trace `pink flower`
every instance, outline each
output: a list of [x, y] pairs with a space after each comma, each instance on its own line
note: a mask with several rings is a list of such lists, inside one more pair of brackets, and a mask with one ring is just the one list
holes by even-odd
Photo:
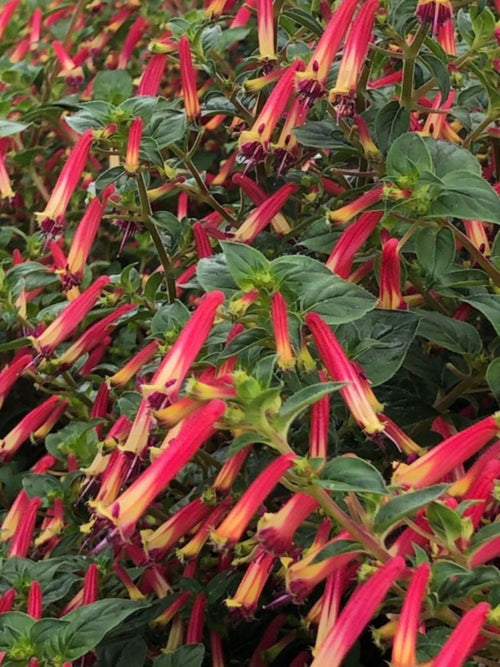
[[480, 602], [472, 609], [466, 612], [445, 643], [441, 650], [432, 662], [432, 667], [455, 667], [464, 664], [473, 649], [474, 643], [479, 634], [482, 627], [486, 621], [486, 617], [491, 608], [487, 602]]

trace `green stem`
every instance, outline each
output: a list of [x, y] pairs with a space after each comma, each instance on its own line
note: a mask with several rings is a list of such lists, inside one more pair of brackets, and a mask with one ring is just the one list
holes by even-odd
[[467, 376], [457, 384], [453, 388], [450, 392], [440, 399], [436, 401], [433, 407], [439, 412], [443, 412], [449, 407], [469, 389], [475, 381], [473, 377]]
[[495, 119], [493, 119], [488, 115], [465, 140], [463, 144], [464, 148], [470, 148], [474, 141], [479, 138], [481, 134], [491, 123]]
[[154, 244], [164, 271], [166, 283], [168, 303], [174, 303], [176, 296], [176, 290], [174, 272], [174, 268], [170, 258], [165, 249], [158, 231], [152, 217], [152, 211], [143, 175], [139, 172], [136, 177], [142, 213], [142, 221], [150, 234]]
[[427, 24], [422, 24], [418, 30], [411, 45], [407, 48], [404, 56], [403, 73], [400, 104], [409, 110], [413, 110], [414, 100], [414, 75], [415, 65], [418, 55], [420, 47], [424, 40], [427, 30]]

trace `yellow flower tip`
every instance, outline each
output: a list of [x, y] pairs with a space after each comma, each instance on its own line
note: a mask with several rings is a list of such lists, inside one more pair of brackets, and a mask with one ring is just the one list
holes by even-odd
[[244, 605], [241, 602], [233, 598], [226, 598], [224, 602], [229, 609], [233, 609], [240, 608]]
[[228, 545], [229, 541], [227, 537], [222, 536], [218, 534], [216, 530], [210, 530], [210, 538], [214, 546], [217, 551], [221, 551], [225, 550]]

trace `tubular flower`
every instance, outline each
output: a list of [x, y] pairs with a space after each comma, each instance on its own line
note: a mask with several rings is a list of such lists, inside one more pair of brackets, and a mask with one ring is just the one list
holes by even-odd
[[101, 201], [96, 197], [91, 201], [84, 214], [77, 228], [73, 237], [68, 255], [66, 270], [63, 273], [63, 288], [68, 289], [74, 285], [80, 283], [91, 248], [93, 244], [109, 197], [113, 194], [115, 187], [111, 184], [105, 188], [102, 194]]
[[452, 20], [448, 19], [438, 26], [437, 37], [438, 42], [448, 56], [457, 56], [457, 51], [455, 33], [455, 28]]
[[195, 222], [192, 227], [198, 258], [200, 259], [209, 257], [213, 255], [213, 251], [208, 233], [200, 222]]
[[383, 406], [379, 404], [369, 386], [355, 366], [347, 357], [335, 336], [324, 320], [317, 313], [307, 313], [305, 321], [311, 332], [321, 358], [333, 380], [340, 382], [350, 383], [339, 390], [350, 411], [360, 426], [370, 435], [384, 431], [384, 425], [377, 415]]
[[466, 612], [447, 640], [438, 654], [432, 661], [432, 667], [455, 667], [459, 665], [464, 664], [472, 651], [474, 643], [480, 632], [482, 627], [486, 621], [486, 617], [491, 608], [487, 602], [480, 602], [472, 609]]
[[301, 493], [295, 493], [277, 513], [267, 513], [262, 516], [258, 523], [257, 528], [256, 538], [266, 551], [277, 555], [281, 555], [287, 551], [291, 547], [294, 534], [303, 522], [318, 506], [318, 502], [310, 495]]
[[12, 199], [15, 195], [14, 191], [13, 191], [8, 173], [6, 167], [5, 168], [4, 156], [2, 152], [0, 152], [0, 198], [8, 199]]
[[30, 436], [34, 432], [41, 427], [50, 416], [57, 405], [61, 402], [61, 398], [57, 395], [53, 395], [31, 411], [5, 436], [0, 441], [0, 460], [7, 461], [11, 459], [19, 448]]
[[[330, 399], [329, 395], [325, 395], [317, 401], [311, 406], [310, 430], [309, 443], [309, 458], [315, 458], [326, 459], [328, 454], [328, 435], [329, 427]], [[326, 375], [323, 370], [319, 372], [321, 382], [326, 382]]]
[[41, 506], [42, 502], [39, 497], [33, 497], [28, 503], [23, 516], [23, 520], [19, 523], [14, 532], [8, 553], [9, 558], [17, 557], [20, 558], [26, 558], [32, 540], [38, 511]]
[[331, 253], [326, 263], [327, 267], [342, 278], [347, 279], [351, 271], [354, 258], [357, 252], [376, 228], [383, 214], [382, 211], [364, 212], [356, 222], [352, 223], [343, 231]]
[[489, 257], [491, 254], [491, 248], [487, 233], [483, 222], [479, 220], [464, 220], [465, 232], [474, 245], [484, 256]]
[[84, 80], [83, 72], [82, 68], [77, 66], [76, 64], [66, 51], [62, 43], [56, 40], [52, 44], [54, 51], [62, 69], [58, 75], [64, 77], [69, 88], [73, 91], [77, 90]]
[[212, 328], [217, 309], [224, 301], [225, 297], [222, 292], [217, 290], [207, 294], [191, 317], [159, 366], [151, 381], [151, 385], [143, 385], [142, 389], [145, 396], [149, 396], [156, 392], [163, 393], [172, 400], [176, 399], [181, 385], [197, 355], [205, 342]]
[[99, 297], [101, 291], [110, 281], [109, 276], [101, 276], [88, 288], [80, 295], [66, 306], [48, 327], [38, 336], [33, 339], [33, 344], [36, 350], [44, 356], [50, 356], [58, 345], [69, 337], [73, 333], [87, 313], [91, 310]]
[[354, 117], [359, 139], [366, 158], [372, 160], [381, 158], [381, 154], [370, 134], [366, 121], [359, 114], [355, 114]]
[[199, 118], [201, 114], [201, 109], [198, 97], [196, 85], [196, 71], [193, 66], [189, 41], [187, 37], [183, 35], [180, 39], [179, 44], [180, 67], [181, 71], [182, 88], [186, 115], [189, 121], [193, 121]]
[[182, 593], [158, 616], [151, 622], [154, 627], [165, 627], [178, 613], [185, 605], [191, 596], [193, 594], [187, 590], [186, 592]]
[[408, 466], [401, 464], [395, 472], [392, 479], [393, 483], [414, 488], [419, 488], [433, 484], [443, 478], [455, 467], [469, 458], [498, 434], [500, 427], [500, 413], [497, 413], [482, 420], [464, 430], [453, 435], [434, 447], [417, 460]]
[[[15, 588], [10, 588], [4, 593], [0, 597], [0, 614], [6, 613], [12, 609], [17, 592]], [[2, 653], [0, 653], [0, 657], [2, 657]]]
[[141, 369], [146, 363], [152, 359], [158, 350], [159, 342], [154, 340], [137, 353], [118, 371], [112, 376], [107, 379], [108, 384], [115, 387], [124, 387]]
[[403, 604], [399, 618], [393, 644], [391, 665], [394, 667], [413, 667], [416, 663], [416, 643], [419, 620], [420, 608], [425, 595], [426, 589], [430, 576], [430, 565], [427, 563], [423, 563], [416, 569], [404, 599]]
[[33, 580], [31, 583], [28, 594], [27, 607], [27, 612], [30, 616], [36, 620], [40, 620], [42, 616], [42, 590], [39, 581]]
[[133, 483], [133, 484], [110, 505], [104, 507], [98, 506], [96, 512], [107, 518], [116, 525], [124, 536], [129, 535], [133, 530], [137, 522], [157, 495], [163, 491], [168, 484], [191, 458], [201, 446], [214, 432], [214, 423], [221, 418], [225, 410], [225, 404], [221, 401], [216, 399], [205, 404], [183, 422], [183, 427], [169, 445]]
[[4, 402], [15, 383], [25, 370], [29, 367], [33, 360], [32, 355], [28, 353], [21, 355], [7, 366], [0, 373], [0, 408], [2, 407]]
[[307, 101], [302, 98], [296, 98], [287, 114], [284, 124], [277, 142], [272, 144], [272, 149], [276, 154], [280, 163], [278, 171], [280, 173], [290, 167], [294, 163], [298, 148], [298, 140], [292, 130], [304, 124], [307, 118], [309, 107]]
[[258, 476], [251, 484], [219, 527], [211, 533], [213, 542], [218, 548], [222, 549], [239, 541], [248, 524], [257, 510], [288, 469], [293, 465], [296, 455], [291, 453], [277, 458], [264, 470]]
[[396, 424], [388, 416], [381, 414], [378, 416], [384, 425], [384, 433], [396, 446], [399, 450], [408, 456], [413, 456], [415, 455], [422, 456], [427, 450], [421, 447]]
[[126, 68], [131, 57], [134, 49], [148, 27], [147, 21], [140, 15], [134, 22], [130, 28], [124, 42], [123, 47], [118, 58], [117, 69], [124, 69]]
[[156, 96], [158, 93], [163, 75], [167, 64], [167, 53], [158, 53], [151, 56], [145, 68], [141, 78], [137, 92], [137, 96]]
[[350, 221], [352, 218], [361, 213], [371, 206], [378, 205], [378, 209], [382, 208], [381, 203], [383, 196], [383, 186], [377, 186], [371, 190], [370, 190], [348, 204], [327, 214], [329, 221], [333, 224], [339, 223], [342, 224]]
[[404, 559], [398, 556], [389, 560], [373, 575], [365, 582], [358, 586], [343, 609], [334, 625], [315, 654], [311, 667], [340, 667], [345, 656], [353, 645], [397, 578], [402, 572], [405, 566]]
[[55, 498], [51, 512], [47, 514], [42, 523], [41, 529], [40, 533], [34, 541], [34, 546], [38, 548], [43, 545], [47, 545], [49, 549], [53, 548], [59, 540], [58, 537], [65, 527], [64, 516], [64, 508], [62, 498]]
[[452, 5], [450, 0], [419, 0], [416, 9], [416, 15], [422, 23], [427, 23], [432, 25], [432, 32], [435, 36], [438, 32], [438, 28], [451, 19], [453, 15]]
[[[265, 202], [268, 196], [266, 192], [254, 181], [245, 175], [237, 173], [233, 175], [232, 182], [239, 186], [243, 191], [251, 200], [257, 206]], [[291, 229], [285, 217], [280, 212], [271, 219], [271, 225], [278, 234], [287, 234]]]
[[231, 610], [236, 610], [243, 618], [248, 619], [252, 618], [256, 610], [260, 596], [267, 581], [272, 571], [275, 559], [273, 555], [267, 553], [262, 548], [257, 550], [240, 583], [237, 590], [233, 596], [225, 600], [226, 606]]
[[335, 623], [338, 617], [342, 595], [347, 587], [350, 583], [357, 568], [357, 564], [355, 563], [335, 570], [332, 574], [328, 576], [325, 585], [324, 593], [318, 602], [320, 603], [320, 611], [318, 621], [318, 627], [316, 637], [316, 651], [320, 646]]
[[133, 174], [139, 169], [139, 157], [140, 147], [143, 129], [143, 119], [138, 115], [132, 122], [129, 129], [126, 157], [124, 167], [128, 173]]
[[140, 404], [129, 434], [124, 444], [120, 446], [121, 450], [125, 452], [131, 452], [140, 456], [146, 448], [148, 443], [150, 431], [153, 425], [153, 418], [150, 403], [144, 398]]
[[190, 561], [195, 561], [198, 557], [203, 547], [209, 539], [211, 531], [220, 521], [226, 513], [231, 503], [230, 499], [228, 497], [214, 508], [208, 516], [204, 519], [193, 536], [190, 541], [181, 548], [176, 550], [176, 556], [181, 562]]
[[197, 498], [182, 507], [175, 512], [161, 525], [154, 531], [142, 531], [141, 536], [145, 550], [154, 558], [159, 558], [166, 554], [178, 541], [198, 524], [205, 519], [212, 509], [209, 504], [205, 504], [201, 498]]
[[447, 489], [447, 494], [453, 496], [462, 496], [466, 494], [474, 483], [479, 479], [485, 466], [492, 460], [498, 459], [500, 456], [500, 441], [497, 441], [488, 447], [485, 452], [478, 457], [463, 476], [461, 477]]
[[495, 484], [500, 477], [500, 460], [490, 460], [485, 464], [481, 475], [476, 479], [462, 499], [464, 501], [470, 500], [479, 501], [468, 507], [464, 511], [462, 517], [470, 519], [475, 529], [477, 529], [481, 521], [484, 512], [494, 492]]
[[276, 56], [275, 49], [274, 21], [273, 0], [257, 0], [256, 8], [257, 12], [257, 17], [258, 39], [260, 58], [266, 61], [275, 60]]
[[247, 243], [251, 243], [255, 238], [270, 222], [280, 211], [291, 196], [298, 190], [298, 186], [293, 184], [287, 183], [280, 188], [266, 199], [263, 203], [253, 210], [243, 224], [237, 230], [234, 235], [233, 240], [237, 242]]
[[391, 237], [383, 246], [380, 268], [379, 283], [379, 300], [378, 305], [380, 308], [406, 310], [407, 306], [401, 292], [401, 272], [398, 248], [399, 240]]
[[63, 400], [53, 409], [51, 413], [40, 426], [32, 434], [33, 439], [38, 440], [42, 440], [49, 434], [53, 427], [59, 420], [63, 415], [67, 408], [69, 407], [70, 403], [68, 400]]
[[280, 292], [274, 292], [271, 298], [271, 319], [276, 345], [276, 349], [278, 357], [278, 365], [284, 370], [289, 370], [293, 368], [295, 361], [293, 352], [290, 340], [290, 336], [288, 322], [288, 314], [286, 301]]
[[197, 644], [202, 641], [204, 620], [206, 601], [206, 597], [202, 592], [196, 596], [191, 613], [186, 633], [185, 643], [186, 645], [193, 644]]
[[99, 491], [94, 501], [91, 501], [90, 504], [100, 503], [107, 505], [114, 501], [118, 495], [126, 477], [131, 467], [131, 457], [130, 453], [125, 452], [115, 449], [108, 458], [106, 468], [102, 475], [100, 482]]
[[303, 65], [302, 61], [294, 61], [284, 72], [276, 85], [273, 89], [251, 129], [243, 131], [239, 138], [239, 148], [244, 157], [252, 164], [264, 161], [267, 155], [272, 133], [284, 110], [293, 91], [296, 73]]
[[93, 139], [93, 129], [88, 129], [82, 134], [72, 150], [60, 174], [44, 210], [37, 214], [42, 232], [49, 238], [54, 238], [58, 236], [62, 228], [65, 213], [71, 198], [77, 186], [86, 164]]
[[231, 489], [251, 450], [251, 445], [238, 451], [225, 462], [218, 473], [216, 478], [210, 488], [210, 492], [214, 493], [217, 495], [226, 495]]
[[369, 0], [363, 3], [354, 21], [347, 37], [341, 62], [335, 86], [329, 91], [329, 101], [336, 105], [337, 113], [337, 118], [344, 116], [354, 116], [354, 100], [356, 88], [367, 54], [372, 35], [373, 24], [380, 0]]
[[343, 0], [332, 15], [325, 30], [318, 43], [305, 70], [297, 74], [297, 87], [300, 94], [312, 104], [315, 100], [323, 95], [325, 91], [324, 87], [330, 68], [342, 41], [349, 30], [354, 13], [358, 4], [358, 0]]

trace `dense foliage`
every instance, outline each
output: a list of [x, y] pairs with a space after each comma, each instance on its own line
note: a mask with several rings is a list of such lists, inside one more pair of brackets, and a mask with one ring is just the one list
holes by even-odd
[[500, 325], [500, 57], [500, 2], [448, 0], [210, 0], [115, 0], [10, 0], [0, 4], [0, 503], [0, 662], [2, 666], [186, 667], [235, 665], [312, 667], [497, 665], [500, 655], [500, 522], [498, 518], [500, 362], [498, 358]]

